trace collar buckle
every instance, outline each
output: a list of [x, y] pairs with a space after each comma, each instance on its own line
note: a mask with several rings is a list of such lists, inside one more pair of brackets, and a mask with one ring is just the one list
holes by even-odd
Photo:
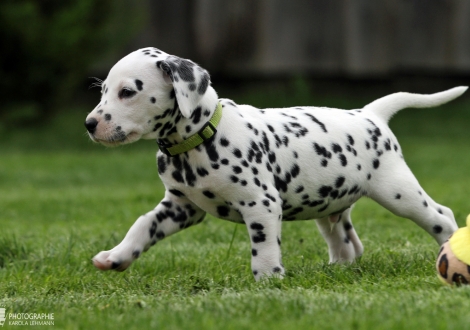
[[[217, 130], [215, 126], [209, 121], [197, 132], [197, 134], [203, 141], [204, 142], [211, 139], [217, 132]], [[212, 132], [209, 137], [206, 138], [203, 133], [204, 131], [207, 127], [211, 127], [209, 128], [213, 131]]]

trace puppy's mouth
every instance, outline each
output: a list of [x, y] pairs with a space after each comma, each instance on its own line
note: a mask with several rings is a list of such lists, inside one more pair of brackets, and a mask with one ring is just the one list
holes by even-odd
[[88, 133], [90, 138], [93, 142], [99, 143], [105, 146], [110, 147], [115, 147], [121, 145], [132, 143], [138, 140], [139, 140], [140, 136], [139, 133], [135, 132], [131, 132], [128, 134], [126, 134], [122, 131], [120, 131], [108, 137], [103, 138], [95, 136], [95, 134]]

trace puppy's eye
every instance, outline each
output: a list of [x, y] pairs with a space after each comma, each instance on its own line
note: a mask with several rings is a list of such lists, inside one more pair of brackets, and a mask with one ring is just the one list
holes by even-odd
[[136, 91], [131, 90], [133, 89], [125, 88], [124, 88], [119, 91], [118, 96], [120, 98], [130, 98], [136, 94]]

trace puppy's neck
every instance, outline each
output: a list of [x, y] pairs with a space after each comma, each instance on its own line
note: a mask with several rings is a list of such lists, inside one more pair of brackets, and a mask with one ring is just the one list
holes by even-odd
[[172, 134], [173, 135], [167, 137], [170, 143], [179, 143], [193, 135], [203, 128], [203, 127], [212, 117], [215, 111], [218, 104], [218, 96], [215, 90], [210, 86], [209, 86], [206, 92], [199, 103], [194, 108], [189, 118], [181, 116], [180, 120], [176, 124], [176, 133]]

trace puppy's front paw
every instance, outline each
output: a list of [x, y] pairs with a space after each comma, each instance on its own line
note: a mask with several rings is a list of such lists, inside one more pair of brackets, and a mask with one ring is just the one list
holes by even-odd
[[253, 270], [253, 274], [255, 278], [256, 281], [265, 280], [270, 278], [274, 278], [283, 279], [285, 275], [285, 271], [283, 266], [277, 266], [270, 268], [266, 268], [260, 271], [261, 270]]
[[132, 258], [124, 258], [120, 257], [118, 253], [112, 251], [103, 251], [97, 254], [92, 260], [94, 266], [99, 269], [104, 271], [109, 270], [123, 271], [127, 269], [135, 258], [139, 256], [133, 254]]

